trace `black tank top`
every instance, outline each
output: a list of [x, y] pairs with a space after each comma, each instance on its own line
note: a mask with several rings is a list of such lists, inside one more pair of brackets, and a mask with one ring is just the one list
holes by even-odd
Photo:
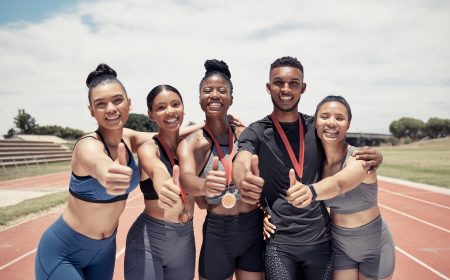
[[[153, 180], [152, 182], [151, 178], [148, 178], [140, 182], [140, 188], [144, 196], [145, 201], [146, 200], [155, 200], [159, 199], [158, 195], [153, 185]], [[172, 175], [173, 174], [172, 167], [170, 160], [167, 154], [162, 145], [156, 137], [153, 137], [154, 140], [158, 147], [160, 154], [160, 158], [161, 162], [165, 165], [170, 175]], [[175, 159], [175, 164], [178, 164], [178, 160]]]

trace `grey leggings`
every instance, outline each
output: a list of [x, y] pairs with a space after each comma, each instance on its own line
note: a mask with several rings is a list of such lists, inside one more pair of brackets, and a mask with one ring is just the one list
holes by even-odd
[[125, 256], [125, 278], [129, 280], [141, 279], [144, 280], [168, 280], [172, 279], [177, 280], [190, 279], [194, 279], [195, 261], [195, 244], [192, 219], [185, 225], [162, 221], [146, 215], [142, 213], [129, 230], [127, 237]]
[[363, 226], [355, 228], [343, 228], [333, 224], [331, 229], [333, 238], [332, 251], [332, 256], [335, 270], [341, 270], [345, 269], [358, 268], [359, 272], [366, 277], [372, 279], [380, 279], [388, 277], [393, 273], [395, 265], [395, 248], [393, 240], [388, 228], [385, 224], [380, 216], [369, 223]]

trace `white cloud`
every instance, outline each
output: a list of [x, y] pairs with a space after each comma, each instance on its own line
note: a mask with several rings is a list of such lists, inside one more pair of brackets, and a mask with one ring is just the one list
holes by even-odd
[[0, 27], [0, 78], [1, 84], [0, 133], [4, 134], [11, 126], [18, 109], [25, 109], [41, 125], [63, 125], [88, 131], [95, 129], [95, 121], [90, 117], [86, 108], [87, 102], [86, 75], [102, 61], [116, 69], [132, 100], [135, 113], [146, 113], [145, 98], [149, 90], [157, 84], [168, 83], [178, 88], [184, 96], [187, 113], [186, 120], [201, 122], [204, 116], [198, 105], [198, 84], [204, 73], [203, 62], [209, 58], [223, 59], [229, 64], [235, 89], [235, 102], [231, 111], [248, 123], [270, 113], [272, 106], [265, 88], [270, 63], [277, 57], [288, 55], [297, 56], [304, 65], [308, 88], [300, 104], [301, 111], [312, 114], [319, 100], [329, 94], [340, 94], [348, 99], [355, 114], [351, 131], [388, 132], [388, 123], [403, 116], [415, 117], [425, 121], [431, 117], [449, 118], [450, 60], [449, 18], [450, 4], [446, 1], [333, 1], [257, 1], [162, 1], [127, 0], [123, 1], [86, 1], [79, 3], [76, 8], [35, 23], [16, 23]]

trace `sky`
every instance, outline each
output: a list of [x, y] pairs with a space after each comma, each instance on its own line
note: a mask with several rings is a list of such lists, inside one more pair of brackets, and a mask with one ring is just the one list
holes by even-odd
[[389, 133], [389, 123], [402, 117], [411, 117], [426, 121], [431, 117], [450, 118], [450, 0], [406, 0], [388, 1], [350, 0], [346, 1], [258, 0], [239, 1], [235, 0], [110, 0], [106, 1], [42, 0], [1, 0], [0, 5], [0, 135], [6, 134], [14, 126], [14, 119], [20, 108], [33, 117], [38, 125], [57, 125], [91, 131], [96, 130], [96, 123], [88, 111], [86, 77], [100, 63], [106, 63], [116, 70], [132, 101], [133, 113], [146, 114], [146, 95], [157, 84], [169, 84], [176, 87], [183, 95], [186, 113], [185, 122], [202, 122], [205, 117], [198, 104], [198, 85], [204, 74], [203, 61], [213, 58], [224, 60], [230, 67], [234, 89], [234, 103], [229, 111], [248, 124], [264, 117], [272, 111], [272, 103], [265, 89], [271, 62], [282, 56], [298, 57], [304, 67], [307, 88], [301, 99], [299, 109], [302, 113], [313, 114], [319, 101], [329, 94], [344, 96], [352, 107], [353, 117], [350, 132]]

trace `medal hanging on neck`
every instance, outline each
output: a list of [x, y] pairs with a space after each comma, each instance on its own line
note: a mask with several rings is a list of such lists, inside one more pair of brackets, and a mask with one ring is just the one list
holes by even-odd
[[204, 128], [211, 138], [215, 146], [218, 153], [226, 174], [227, 178], [227, 185], [225, 193], [222, 197], [221, 202], [222, 206], [227, 209], [230, 209], [234, 207], [237, 201], [236, 196], [230, 193], [229, 189], [232, 179], [232, 163], [231, 163], [234, 152], [233, 132], [230, 125], [228, 125], [228, 133], [229, 155], [229, 160], [227, 161], [223, 152], [218, 142], [209, 128], [205, 124]]
[[[181, 201], [182, 199], [183, 208], [180, 212], [178, 216], [178, 219], [181, 225], [186, 225], [193, 217], [192, 213], [185, 208], [186, 201], [187, 199], [186, 197], [187, 195], [183, 188], [180, 185], [181, 195]], [[175, 164], [175, 161], [171, 151], [166, 143], [159, 135], [156, 135], [157, 140], [161, 143], [162, 146], [169, 158], [172, 167], [172, 169]]]
[[[280, 136], [287, 151], [295, 171], [300, 181], [302, 179], [304, 162], [304, 134], [303, 125], [299, 115], [298, 114], [299, 130], [299, 161], [297, 161], [296, 157], [284, 131], [281, 126], [277, 117], [272, 112], [271, 117], [277, 131]], [[301, 162], [301, 166], [300, 163], [298, 163]]]

